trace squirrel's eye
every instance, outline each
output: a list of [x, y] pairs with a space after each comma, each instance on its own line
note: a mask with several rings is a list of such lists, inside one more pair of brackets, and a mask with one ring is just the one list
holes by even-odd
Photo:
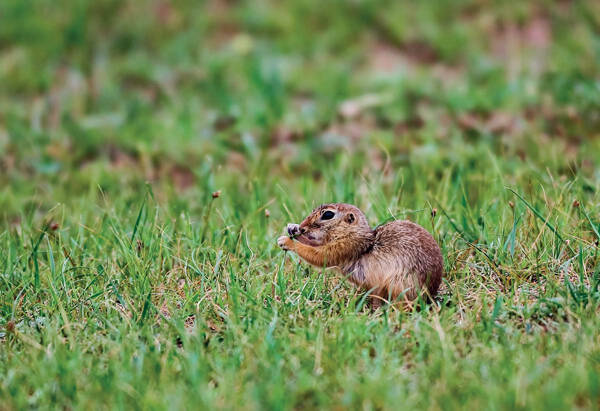
[[321, 220], [327, 220], [331, 219], [335, 216], [334, 212], [328, 210], [323, 213], [321, 217]]

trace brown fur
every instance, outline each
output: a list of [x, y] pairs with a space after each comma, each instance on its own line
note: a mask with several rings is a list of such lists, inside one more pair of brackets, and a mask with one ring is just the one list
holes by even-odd
[[[382, 300], [394, 301], [399, 300], [412, 301], [422, 292], [433, 298], [437, 292], [443, 275], [443, 261], [440, 248], [431, 235], [422, 227], [409, 221], [392, 221], [371, 230], [364, 214], [355, 206], [347, 204], [325, 204], [315, 209], [300, 225], [288, 224], [288, 231], [291, 237], [283, 236], [278, 239], [279, 246], [285, 250], [293, 251], [309, 263], [318, 267], [336, 267], [355, 284], [364, 290], [371, 290], [373, 306], [379, 306]], [[334, 219], [322, 220], [323, 214], [328, 210], [335, 214]]]

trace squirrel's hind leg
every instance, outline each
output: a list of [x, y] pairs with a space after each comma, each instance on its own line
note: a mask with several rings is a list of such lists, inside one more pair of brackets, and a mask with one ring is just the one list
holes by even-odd
[[372, 310], [372, 311], [376, 311], [378, 309], [383, 305], [383, 301], [377, 296], [370, 296], [369, 299], [369, 305]]
[[370, 293], [369, 298], [369, 304], [373, 311], [377, 310], [379, 308], [385, 304], [389, 303], [387, 292], [384, 290], [374, 290]]

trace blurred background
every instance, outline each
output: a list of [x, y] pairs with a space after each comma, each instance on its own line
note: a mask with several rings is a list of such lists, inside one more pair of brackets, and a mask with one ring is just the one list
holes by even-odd
[[[544, 177], [549, 166], [557, 178], [578, 175], [591, 191], [598, 183], [600, 107], [600, 3], [596, 1], [538, 1], [516, 2], [476, 0], [422, 2], [361, 0], [320, 2], [309, 0], [270, 1], [188, 0], [2, 0], [0, 6], [0, 208], [6, 221], [14, 221], [24, 213], [45, 213], [56, 204], [114, 195], [135, 200], [147, 182], [152, 183], [156, 198], [193, 211], [207, 201], [209, 193], [221, 189], [237, 196], [230, 201], [242, 210], [249, 208], [243, 197], [262, 190], [260, 207], [271, 197], [304, 204], [301, 209], [320, 201], [352, 201], [370, 189], [363, 180], [376, 179], [379, 192], [370, 196], [388, 198], [402, 186], [406, 192], [435, 187], [447, 170], [463, 175], [472, 202], [485, 179], [477, 176], [478, 170], [495, 168], [508, 178]], [[407, 198], [403, 206], [422, 207]]]
[[[384, 0], [0, 0], [0, 399], [0, 410], [42, 408], [54, 403], [67, 409], [107, 408], [180, 409], [286, 409], [594, 409], [600, 407], [600, 253], [600, 1]], [[392, 218], [415, 220], [433, 234], [444, 254], [445, 281], [435, 303], [406, 314], [391, 307], [373, 312], [362, 306], [367, 296], [336, 274], [311, 268], [276, 246], [287, 222], [300, 222], [315, 205], [336, 201], [359, 205], [373, 226]]]

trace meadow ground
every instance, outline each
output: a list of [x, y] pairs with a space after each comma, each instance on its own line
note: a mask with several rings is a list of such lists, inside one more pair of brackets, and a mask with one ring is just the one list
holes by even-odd
[[[339, 409], [598, 409], [600, 405], [600, 3], [596, 1], [519, 2], [465, 1], [408, 2], [388, 1], [234, 1], [2, 0], [0, 12], [0, 409], [52, 408], [133, 409], [221, 408], [266, 409], [334, 408]], [[364, 305], [364, 296], [335, 273], [311, 268], [279, 250], [275, 242], [288, 222], [298, 222], [317, 204], [334, 201], [354, 203], [363, 209], [374, 226], [391, 218], [408, 218], [425, 226], [440, 243], [445, 260], [446, 278], [437, 302], [408, 313], [389, 307], [373, 312]]]

